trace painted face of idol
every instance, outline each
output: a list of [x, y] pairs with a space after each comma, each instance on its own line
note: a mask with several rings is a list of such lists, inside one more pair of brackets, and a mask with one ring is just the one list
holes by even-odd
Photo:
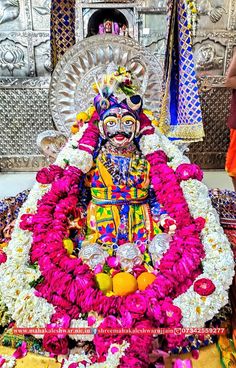
[[108, 113], [104, 117], [102, 126], [103, 130], [102, 135], [114, 146], [118, 148], [127, 146], [131, 143], [135, 136], [137, 132], [138, 123], [134, 115], [129, 111], [125, 109], [117, 107], [113, 109], [110, 109]]

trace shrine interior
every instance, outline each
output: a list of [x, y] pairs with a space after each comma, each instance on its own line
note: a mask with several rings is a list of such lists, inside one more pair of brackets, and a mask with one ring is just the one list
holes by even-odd
[[[236, 0], [0, 0], [0, 352], [0, 367], [122, 368], [236, 368], [236, 279], [235, 275], [236, 241]], [[88, 328], [90, 332], [71, 334], [26, 333], [27, 328]], [[143, 334], [98, 334], [100, 327], [109, 329], [124, 328], [133, 330], [143, 328]], [[13, 332], [18, 328], [26, 328], [25, 333]], [[165, 329], [155, 334], [146, 330]]]

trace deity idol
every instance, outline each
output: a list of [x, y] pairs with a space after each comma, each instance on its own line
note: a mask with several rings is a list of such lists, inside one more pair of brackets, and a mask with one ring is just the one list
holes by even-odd
[[[89, 335], [43, 335], [42, 347], [54, 355], [67, 355], [74, 347], [76, 355], [71, 354], [64, 362], [65, 366], [102, 367], [109, 363], [108, 367], [147, 367], [159, 358], [156, 350], [171, 350], [187, 344], [184, 335], [170, 333], [160, 340], [155, 328], [203, 327], [205, 322], [211, 319], [228, 300], [228, 291], [234, 272], [234, 262], [230, 245], [220, 226], [218, 217], [211, 204], [206, 186], [201, 183], [202, 173], [198, 166], [193, 164], [161, 133], [151, 112], [144, 109], [141, 97], [130, 73], [122, 68], [94, 84], [96, 96], [93, 103], [86, 112], [79, 113], [72, 129], [73, 135], [59, 154], [55, 163], [39, 171], [36, 184], [22, 208], [0, 269], [0, 293], [10, 315], [18, 327], [36, 327], [91, 328]], [[123, 329], [121, 334], [114, 334], [114, 329]]]

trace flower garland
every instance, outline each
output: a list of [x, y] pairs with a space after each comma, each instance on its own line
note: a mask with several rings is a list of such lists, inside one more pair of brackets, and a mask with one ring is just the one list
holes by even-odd
[[19, 359], [20, 359], [27, 355], [27, 346], [26, 342], [22, 342], [22, 343], [15, 351], [12, 355], [13, 356], [4, 355], [0, 355], [0, 367], [5, 368], [14, 368], [16, 365], [16, 360]]
[[195, 0], [186, 0], [187, 9], [187, 13], [188, 25], [189, 28], [192, 33], [192, 36], [196, 36], [197, 24], [197, 20], [198, 12], [196, 2]]
[[[168, 250], [162, 259], [157, 280], [143, 292], [123, 298], [119, 297], [106, 297], [95, 287], [94, 276], [88, 268], [80, 259], [70, 258], [62, 244], [62, 238], [68, 235], [67, 227], [69, 214], [78, 215], [75, 211], [80, 181], [92, 164], [92, 155], [96, 146], [98, 131], [90, 124], [72, 138], [61, 153], [56, 164], [38, 174], [37, 179], [47, 185], [36, 185], [29, 198], [22, 209], [22, 225], [25, 230], [19, 230], [19, 219], [7, 252], [7, 261], [0, 268], [8, 273], [10, 263], [20, 278], [25, 273], [25, 290], [14, 294], [15, 304], [12, 304], [12, 294], [9, 290], [8, 278], [4, 275], [1, 290], [7, 306], [20, 326], [39, 326], [60, 321], [62, 326], [68, 326], [72, 318], [78, 319], [81, 311], [86, 312], [93, 310], [104, 317], [103, 326], [110, 325], [112, 314], [116, 313], [119, 318], [111, 321], [120, 324], [123, 320], [124, 326], [140, 326], [148, 328], [162, 323], [166, 326], [180, 326], [181, 314], [180, 309], [184, 313], [182, 321], [186, 322], [189, 310], [188, 305], [194, 310], [192, 295], [194, 289], [191, 285], [196, 278], [202, 279], [200, 264], [204, 254], [199, 234], [204, 225], [203, 217], [206, 221], [202, 237], [206, 255], [204, 265], [208, 266], [212, 251], [206, 244], [216, 216], [209, 206], [201, 214], [194, 212], [194, 208], [201, 212], [195, 201], [199, 192], [196, 179], [200, 179], [199, 170], [193, 165], [177, 167], [188, 161], [169, 141], [147, 125], [145, 134], [140, 141], [141, 150], [151, 164], [151, 178], [157, 198], [168, 210], [178, 224], [178, 229]], [[130, 362], [137, 363], [137, 353], [140, 353], [140, 347], [146, 347], [140, 361], [147, 362], [150, 343], [150, 337], [143, 339], [135, 336], [131, 338], [125, 338], [130, 345], [121, 361], [121, 367], [129, 366]], [[220, 294], [224, 289], [224, 296], [230, 284], [233, 273], [233, 263], [229, 244], [223, 234], [220, 234], [226, 248], [228, 267], [223, 262], [224, 271], [220, 280]], [[113, 340], [99, 335], [93, 339], [98, 351], [104, 346], [106, 355]], [[32, 302], [30, 317], [28, 311], [28, 294], [45, 304], [42, 310], [36, 309], [36, 304]], [[34, 290], [27, 282], [36, 281], [42, 275], [45, 279], [36, 288], [38, 292], [34, 296]], [[210, 314], [214, 314], [226, 301], [222, 297], [216, 305], [211, 305]], [[187, 278], [187, 284], [182, 278], [178, 284], [172, 274], [180, 276], [181, 269]], [[29, 266], [29, 253], [33, 262], [38, 260], [40, 271]], [[63, 336], [58, 347], [67, 349], [67, 339]], [[30, 255], [31, 236], [28, 230], [33, 230], [33, 247]], [[22, 305], [27, 319], [20, 318]], [[176, 345], [179, 341], [170, 340], [169, 345]], [[14, 314], [19, 300], [21, 308]], [[185, 180], [181, 185], [183, 193], [178, 185], [180, 180]], [[219, 247], [220, 241], [216, 237], [215, 244]], [[163, 151], [172, 159], [167, 163], [167, 158]], [[176, 189], [171, 191], [169, 183]], [[38, 319], [45, 315], [40, 324]], [[169, 267], [173, 267], [173, 272], [169, 272]], [[173, 197], [177, 199], [173, 206]], [[197, 322], [202, 322], [204, 315]], [[50, 348], [50, 341], [45, 345]], [[220, 259], [220, 267], [224, 260]], [[15, 262], [22, 267], [17, 268]], [[17, 285], [21, 289], [20, 280]], [[192, 215], [188, 212], [188, 205]], [[33, 312], [37, 314], [33, 319]]]
[[[93, 364], [92, 362], [85, 353], [83, 354], [71, 354], [67, 360], [66, 358], [63, 362], [62, 368], [84, 368], [89, 365], [90, 367], [95, 368], [104, 368], [104, 362], [99, 363], [95, 363]], [[111, 344], [108, 351], [107, 358], [107, 362], [105, 366], [107, 368], [115, 368], [119, 366], [120, 361], [122, 357], [125, 353], [125, 351], [129, 346], [128, 342], [123, 342], [121, 345], [117, 344]]]

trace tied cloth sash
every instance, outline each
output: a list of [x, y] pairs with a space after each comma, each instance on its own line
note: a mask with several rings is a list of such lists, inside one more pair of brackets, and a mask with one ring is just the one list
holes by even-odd
[[148, 197], [148, 188], [137, 188], [133, 187], [131, 188], [123, 185], [121, 186], [107, 187], [103, 188], [93, 187], [91, 188], [92, 200], [93, 203], [99, 205], [109, 205], [138, 204], [142, 204], [147, 203]]
[[187, 142], [201, 141], [204, 135], [202, 116], [198, 87], [194, 63], [192, 45], [192, 36], [189, 28], [188, 17], [188, 5], [186, 0], [167, 0], [168, 10], [168, 18], [167, 43], [164, 67], [164, 78], [163, 83], [164, 87], [159, 128], [163, 133], [173, 140], [181, 140]]

